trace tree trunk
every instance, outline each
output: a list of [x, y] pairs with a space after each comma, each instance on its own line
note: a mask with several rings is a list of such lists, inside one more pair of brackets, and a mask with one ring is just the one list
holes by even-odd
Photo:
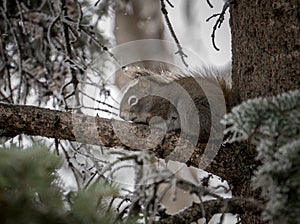
[[[251, 98], [275, 95], [293, 89], [299, 89], [300, 85], [300, 62], [299, 64], [300, 53], [299, 12], [300, 4], [300, 0], [271, 0], [254, 1], [244, 0], [236, 0], [231, 6], [230, 11], [231, 15], [232, 47], [233, 60], [232, 65], [232, 81], [233, 91], [239, 102], [241, 102]], [[234, 192], [235, 196], [247, 196], [258, 197], [258, 192], [251, 190], [251, 180], [252, 172], [258, 164], [254, 160], [256, 151], [253, 146], [247, 145], [247, 152], [248, 156], [242, 156], [238, 163], [236, 172], [240, 174], [247, 170], [248, 174], [239, 183], [240, 188], [236, 188]], [[257, 216], [244, 215], [242, 218], [243, 223], [262, 223], [262, 220]], [[248, 165], [248, 170], [244, 164]]]
[[299, 22], [300, 18], [299, 14], [300, 0], [271, 0], [256, 1], [242, 0], [236, 0], [231, 7], [232, 50], [233, 56], [233, 61], [232, 65], [233, 73], [233, 87], [235, 91], [239, 93], [241, 101], [256, 97], [275, 95], [291, 89], [298, 89], [300, 86], [300, 65], [299, 61], [300, 55], [300, 41]]

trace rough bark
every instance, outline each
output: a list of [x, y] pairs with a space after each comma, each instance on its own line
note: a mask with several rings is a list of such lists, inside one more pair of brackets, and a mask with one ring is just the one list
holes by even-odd
[[[4, 104], [0, 104], [0, 130], [2, 129], [7, 136], [11, 136], [17, 134], [24, 134], [34, 136], [41, 136], [50, 138], [54, 138], [79, 142], [87, 144], [99, 145], [109, 147], [120, 147], [129, 150], [135, 151], [139, 148], [149, 148], [149, 151], [154, 153], [158, 157], [164, 159], [170, 159], [176, 161], [183, 162], [190, 166], [197, 167], [206, 165], [205, 170], [215, 174], [230, 182], [236, 179], [236, 174], [233, 172], [234, 168], [235, 153], [231, 146], [218, 148], [214, 145], [209, 146], [205, 143], [201, 143], [201, 138], [191, 154], [188, 153], [189, 157], [184, 149], [189, 149], [194, 146], [188, 140], [184, 140], [179, 143], [180, 133], [167, 133], [162, 140], [159, 137], [159, 130], [154, 130], [149, 139], [150, 131], [147, 125], [135, 124], [129, 124], [126, 122], [106, 119], [98, 117], [93, 117], [81, 114], [75, 114], [60, 111], [41, 108], [33, 106], [27, 106]], [[205, 149], [214, 150], [219, 150], [213, 161], [209, 164], [201, 164], [200, 159], [206, 160], [200, 157]], [[140, 146], [132, 136], [136, 134], [142, 138], [147, 138], [149, 141], [141, 141]], [[125, 133], [125, 139], [121, 141], [117, 134], [120, 132]], [[152, 142], [160, 142], [155, 147], [151, 148]], [[180, 149], [173, 153], [174, 148], [180, 144]], [[128, 147], [133, 145], [137, 147]]]
[[[275, 0], [271, 1], [267, 0], [259, 1], [239, 0], [235, 0], [231, 6], [230, 10], [231, 16], [230, 22], [232, 35], [232, 53], [233, 57], [232, 68], [232, 85], [234, 93], [239, 100], [241, 102], [251, 98], [275, 95], [293, 89], [300, 89], [300, 41], [299, 22], [300, 18], [299, 14], [300, 0]], [[241, 179], [237, 179], [234, 184], [236, 187], [233, 193], [237, 196], [241, 196], [246, 197], [250, 196], [258, 198], [260, 193], [251, 189], [251, 176], [259, 163], [255, 161], [256, 150], [251, 144], [246, 144], [246, 151], [244, 146], [243, 152], [248, 152], [244, 156], [240, 156], [238, 161], [236, 161], [236, 173], [241, 173]], [[242, 216], [243, 223], [264, 223], [259, 216], [246, 215]]]
[[239, 94], [241, 101], [260, 96], [265, 96], [276, 95], [291, 89], [300, 89], [300, 65], [299, 61], [300, 55], [300, 28], [299, 23], [300, 18], [299, 14], [300, 0], [271, 0], [256, 1], [242, 0], [235, 0], [231, 7], [232, 52], [233, 56], [233, 60], [232, 64], [233, 74], [232, 80], [234, 90]]
[[[194, 203], [188, 208], [174, 215], [163, 218], [156, 223], [163, 224], [171, 224], [175, 223], [178, 224], [182, 224], [191, 223], [203, 218], [206, 218], [206, 220], [210, 220], [213, 215], [222, 213], [243, 214], [249, 212], [249, 214], [260, 215], [262, 211], [263, 207], [262, 205], [257, 203], [257, 201], [249, 199], [241, 198], [232, 198], [226, 200], [226, 207], [223, 201], [213, 200], [203, 202], [203, 204]], [[206, 211], [205, 212], [205, 217], [203, 215], [202, 210]]]

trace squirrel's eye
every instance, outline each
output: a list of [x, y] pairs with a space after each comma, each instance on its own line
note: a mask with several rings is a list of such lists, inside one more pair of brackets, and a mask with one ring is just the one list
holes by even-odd
[[136, 96], [134, 95], [132, 96], [130, 96], [128, 100], [128, 104], [131, 106], [135, 105], [136, 103], [137, 105], [138, 100]]

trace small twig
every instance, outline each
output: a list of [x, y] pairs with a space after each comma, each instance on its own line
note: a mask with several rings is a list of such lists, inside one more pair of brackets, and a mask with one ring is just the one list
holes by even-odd
[[55, 45], [52, 41], [51, 35], [51, 31], [55, 24], [59, 19], [62, 13], [62, 10], [60, 10], [60, 12], [58, 14], [53, 20], [50, 24], [47, 31], [47, 38], [51, 48], [57, 51], [60, 51]]
[[70, 168], [72, 172], [75, 179], [77, 185], [77, 189], [80, 189], [81, 188], [80, 183], [80, 182], [77, 175], [75, 174], [78, 173], [79, 173], [74, 166], [69, 155], [67, 151], [63, 145], [63, 144], [60, 143], [59, 145], [60, 145], [63, 152], [69, 168]]
[[224, 198], [208, 189], [207, 187], [200, 186], [189, 182], [182, 179], [179, 179], [177, 183], [177, 187], [178, 187], [182, 189], [190, 192], [191, 193], [195, 193], [198, 197], [207, 196], [207, 195], [215, 198], [221, 200], [225, 199]]
[[[171, 34], [171, 35], [175, 42], [177, 46], [178, 50], [175, 54], [179, 54], [183, 63], [187, 68], [189, 66], [185, 60], [185, 59], [187, 56], [184, 52], [182, 47], [179, 41], [173, 28], [170, 20], [168, 14], [164, 0], [161, 0], [161, 10], [164, 16], [165, 20], [167, 24], [167, 26]], [[173, 7], [175, 7], [168, 1], [167, 1], [170, 6]]]
[[224, 205], [222, 209], [222, 212], [219, 223], [217, 224], [223, 224], [225, 217], [225, 213], [228, 207], [228, 200], [225, 199], [224, 201]]
[[54, 140], [55, 146], [55, 150], [58, 157], [59, 155], [59, 140], [60, 139], [56, 138]]
[[1, 8], [0, 9], [2, 14], [8, 26], [9, 27], [10, 27], [13, 38], [16, 44], [17, 53], [18, 57], [18, 73], [20, 77], [19, 85], [18, 86], [17, 103], [20, 103], [21, 94], [22, 82], [23, 78], [22, 69], [23, 65], [22, 64], [22, 60], [21, 47], [17, 37], [17, 35], [14, 28], [10, 22], [10, 21], [7, 16], [5, 11]]
[[6, 49], [5, 39], [7, 35], [5, 31], [0, 37], [0, 53], [4, 64], [1, 70], [1, 73], [3, 70], [3, 74], [7, 73], [7, 82], [5, 82], [5, 90], [7, 87], [10, 93], [9, 96], [5, 96], [7, 95], [2, 93], [0, 94], [3, 96], [3, 100], [2, 98], [3, 102], [4, 100], [10, 103], [14, 102], [13, 101], [13, 93], [11, 81], [11, 76], [9, 70], [10, 69], [9, 62], [9, 58], [7, 54], [6, 54], [4, 49]]
[[213, 8], [213, 6], [210, 2], [210, 0], [206, 0], [208, 5], [211, 7], [209, 8]]
[[19, 1], [16, 1], [17, 7], [19, 11], [20, 18], [20, 22], [22, 30], [23, 33], [26, 34], [26, 32], [24, 24], [24, 20], [23, 15], [22, 8]]
[[206, 217], [205, 210], [203, 203], [203, 201], [202, 196], [199, 196], [198, 194], [199, 202], [200, 200], [200, 205], [202, 217], [204, 217], [205, 218], [205, 224], [207, 224], [207, 222], [206, 218], [205, 217]]
[[111, 114], [115, 116], [118, 116], [118, 114], [110, 111], [111, 110], [104, 109], [97, 107], [91, 107], [80, 105], [81, 106], [72, 107], [68, 107], [68, 109], [74, 110], [83, 109], [81, 108], [88, 109], [97, 111], [101, 111], [106, 113]]
[[171, 0], [166, 0], [170, 7], [174, 8], [174, 5], [169, 1]]
[[86, 189], [87, 189], [90, 184], [91, 184], [92, 180], [94, 180], [96, 176], [98, 173], [96, 170], [94, 173], [87, 182], [83, 188]]
[[222, 11], [220, 13], [214, 14], [208, 18], [206, 19], [206, 23], [207, 22], [213, 18], [216, 17], [218, 17], [216, 23], [215, 21], [215, 25], [213, 27], [213, 31], [211, 35], [212, 41], [212, 43], [215, 49], [218, 51], [221, 50], [216, 46], [215, 39], [215, 34], [217, 29], [219, 29], [224, 21], [225, 14], [230, 5], [231, 1], [229, 0], [227, 0], [224, 4]]
[[68, 63], [68, 67], [75, 69], [81, 70], [79, 71], [83, 73], [84, 73], [84, 72], [86, 69], [86, 65], [77, 63], [77, 62], [72, 59], [68, 58], [67, 57], [64, 61], [67, 65]]
[[96, 6], [97, 6], [101, 0], [99, 0], [93, 5]]
[[[89, 29], [89, 26], [87, 25], [80, 24], [79, 27], [80, 31], [83, 31], [87, 36], [91, 38], [91, 39], [98, 47], [109, 55], [116, 63], [120, 68], [125, 67], [121, 65], [121, 64], [114, 55], [115, 54], [111, 53], [107, 46], [106, 46], [99, 41], [95, 36], [95, 35], [92, 30], [91, 32]], [[78, 24], [66, 19], [63, 22], [69, 25], [70, 26], [76, 26], [78, 28], [77, 26]]]
[[227, 188], [223, 185], [217, 185], [219, 186], [213, 187], [211, 188], [217, 190], [221, 188], [222, 189], [223, 189], [225, 193], [227, 193], [232, 189], [228, 188]]
[[119, 108], [113, 106], [109, 104], [102, 101], [98, 100], [93, 97], [90, 96], [84, 92], [80, 90], [79, 90], [81, 94], [87, 97], [95, 102], [106, 106], [110, 108], [118, 110]]
[[[62, 27], [64, 42], [64, 46], [65, 54], [71, 61], [72, 59], [72, 50], [70, 42], [69, 31], [68, 25], [62, 22]], [[70, 70], [72, 77], [71, 83], [72, 83], [74, 91], [72, 92], [75, 94], [79, 81], [78, 81], [75, 69], [69, 66], [68, 67]], [[67, 11], [66, 1], [65, 0], [61, 0], [62, 7], [61, 9], [63, 13], [64, 18], [66, 18], [68, 14]], [[79, 100], [77, 96], [75, 95], [76, 100], [76, 104], [79, 104]]]
[[80, 3], [77, 1], [76, 2], [78, 10], [77, 11], [79, 15], [78, 14], [77, 23], [77, 32], [80, 32], [80, 26], [83, 16], [83, 15]]
[[82, 26], [80, 26], [81, 30], [88, 36], [92, 39], [95, 44], [109, 55], [116, 63], [120, 68], [123, 67], [121, 64], [114, 55], [115, 54], [111, 53], [109, 49], [96, 38], [94, 34], [93, 34], [84, 27]]
[[47, 0], [42, 0], [42, 3], [41, 1], [39, 8], [38, 6], [37, 11], [41, 11], [41, 10], [47, 2]]

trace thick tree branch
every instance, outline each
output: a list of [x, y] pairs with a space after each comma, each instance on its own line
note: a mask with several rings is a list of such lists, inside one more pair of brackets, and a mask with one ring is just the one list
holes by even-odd
[[[119, 147], [133, 151], [148, 149], [158, 157], [168, 160], [172, 160], [186, 163], [187, 165], [202, 168], [223, 178], [230, 182], [235, 179], [235, 175], [233, 171], [234, 150], [232, 150], [231, 146], [218, 148], [212, 144], [210, 145], [199, 142], [195, 147], [187, 140], [180, 140], [180, 133], [166, 133], [161, 140], [160, 130], [150, 130], [147, 126], [139, 124], [130, 124], [126, 122], [106, 119], [98, 117], [93, 117], [81, 114], [76, 114], [30, 106], [13, 105], [0, 103], [0, 130], [8, 136], [19, 134], [24, 134], [34, 136], [39, 136], [79, 142], [87, 144], [98, 145], [109, 147]], [[203, 157], [204, 150], [218, 151], [218, 153], [212, 162], [205, 164]], [[185, 151], [191, 149], [192, 151]]]
[[[196, 222], [198, 219], [205, 218], [208, 220], [214, 215], [220, 213], [244, 214], [246, 213], [254, 215], [260, 216], [263, 209], [263, 204], [257, 201], [252, 199], [240, 198], [229, 198], [225, 201], [215, 200], [206, 201], [201, 204], [197, 203], [193, 203], [190, 207], [174, 215], [167, 216], [156, 223], [163, 224], [170, 224], [174, 223], [181, 224]], [[205, 217], [202, 216], [202, 208], [205, 212]]]
[[164, 211], [161, 212], [161, 217], [164, 217], [158, 223], [188, 223], [197, 222], [197, 219], [204, 218], [208, 221], [216, 214], [224, 214], [226, 213], [239, 214], [239, 215], [247, 213], [257, 216], [260, 216], [264, 208], [264, 201], [250, 198], [241, 197], [225, 198], [215, 193], [210, 189], [203, 185], [196, 185], [185, 180], [179, 180], [176, 184], [176, 186], [185, 191], [191, 194], [195, 194], [198, 198], [202, 198], [204, 196], [209, 196], [213, 198], [207, 201], [202, 202], [198, 203], [194, 203], [189, 207], [183, 210], [175, 215], [169, 215], [164, 213]]
[[[6, 133], [15, 133], [36, 136], [41, 136], [51, 138], [56, 138], [64, 140], [75, 141], [88, 144], [101, 145], [111, 147], [117, 146], [126, 147], [113, 133], [113, 129], [111, 124], [111, 120], [95, 117], [88, 116], [81, 114], [72, 114], [72, 113], [55, 110], [46, 109], [33, 106], [14, 105], [6, 104], [0, 104], [0, 129], [4, 129]], [[92, 128], [96, 128], [95, 121], [99, 126], [99, 130]], [[97, 134], [100, 133], [100, 136]]]

